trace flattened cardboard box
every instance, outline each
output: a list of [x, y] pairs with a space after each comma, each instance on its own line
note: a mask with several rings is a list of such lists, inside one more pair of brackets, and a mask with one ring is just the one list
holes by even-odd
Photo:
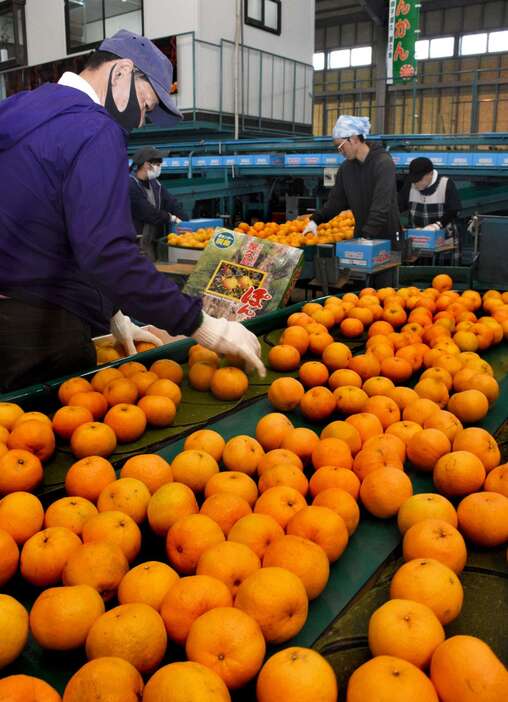
[[203, 310], [215, 317], [222, 317], [232, 320], [242, 321], [276, 309], [286, 304], [303, 266], [303, 253], [300, 249], [275, 243], [222, 228], [217, 228], [195, 267], [186, 284], [183, 291], [188, 294], [203, 297]]

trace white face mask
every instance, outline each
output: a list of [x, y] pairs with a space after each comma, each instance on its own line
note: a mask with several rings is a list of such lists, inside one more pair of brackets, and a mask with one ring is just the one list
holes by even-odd
[[151, 179], [156, 179], [160, 176], [161, 172], [161, 165], [159, 164], [152, 164], [150, 170], [148, 170], [148, 179], [153, 180]]

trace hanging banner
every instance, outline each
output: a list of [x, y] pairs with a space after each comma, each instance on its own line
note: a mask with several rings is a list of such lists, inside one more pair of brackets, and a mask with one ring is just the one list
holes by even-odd
[[390, 0], [389, 9], [387, 62], [387, 83], [390, 84], [411, 81], [416, 77], [415, 43], [419, 36], [420, 3], [415, 0]]

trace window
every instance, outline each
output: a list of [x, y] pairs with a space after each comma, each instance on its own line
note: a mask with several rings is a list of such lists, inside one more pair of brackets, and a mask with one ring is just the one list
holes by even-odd
[[328, 67], [331, 69], [336, 69], [345, 68], [350, 66], [350, 49], [339, 50], [331, 51], [329, 55], [329, 60]]
[[372, 64], [372, 46], [365, 46], [363, 47], [357, 47], [350, 49], [341, 49], [330, 52], [328, 56], [328, 68], [333, 69], [338, 69], [352, 67], [368, 66]]
[[324, 52], [320, 52], [318, 53], [314, 53], [313, 58], [313, 66], [315, 71], [320, 71], [324, 69], [325, 65], [325, 56]]
[[25, 29], [25, 0], [7, 0], [0, 3], [0, 69], [5, 69], [10, 67], [21, 66], [27, 64], [27, 56], [25, 38], [26, 34]]
[[438, 58], [442, 58], [449, 57], [454, 55], [455, 45], [455, 41], [454, 37], [450, 36], [451, 37], [441, 37], [430, 40], [430, 47], [429, 58], [433, 59]]
[[372, 61], [372, 46], [366, 46], [364, 47], [358, 47], [351, 49], [351, 67], [364, 66], [371, 65]]
[[484, 54], [487, 50], [487, 33], [476, 33], [474, 34], [467, 34], [462, 36], [460, 40], [460, 48], [459, 53], [463, 56], [478, 54]]
[[425, 39], [423, 40], [417, 40], [415, 43], [415, 54], [416, 60], [426, 60], [429, 58], [429, 54], [430, 40]]
[[126, 29], [143, 34], [143, 0], [65, 0], [66, 20], [67, 52], [71, 53], [89, 48], [93, 48], [107, 36], [111, 36], [120, 29]]
[[245, 24], [279, 35], [281, 34], [281, 0], [245, 0], [245, 5], [244, 18]]
[[504, 52], [508, 51], [508, 30], [502, 30], [489, 33], [488, 42], [488, 53], [500, 52]]

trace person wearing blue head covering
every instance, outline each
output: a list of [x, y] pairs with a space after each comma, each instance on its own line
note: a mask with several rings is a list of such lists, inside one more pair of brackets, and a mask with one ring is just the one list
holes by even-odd
[[59, 376], [79, 372], [97, 365], [91, 335], [109, 329], [129, 353], [134, 353], [136, 340], [148, 340], [160, 346], [160, 339], [135, 325], [119, 308], [136, 318], [176, 334], [188, 335], [217, 352], [238, 355], [263, 375], [259, 340], [240, 323], [209, 317], [202, 309], [202, 299], [182, 294], [175, 283], [160, 274], [138, 247], [130, 209], [127, 140], [130, 130], [143, 125], [146, 117], [156, 124], [169, 127], [183, 117], [169, 92], [172, 81], [172, 62], [148, 39], [125, 29], [106, 39], [89, 58], [82, 74], [66, 72], [57, 84], [49, 83], [31, 91], [20, 92], [0, 103], [0, 171], [10, 175], [3, 181], [0, 211], [0, 393]]
[[390, 155], [380, 144], [372, 143], [368, 144], [366, 140], [370, 132], [370, 122], [368, 118], [345, 115], [341, 115], [335, 124], [332, 136], [337, 149], [345, 159], [338, 170], [334, 186], [323, 208], [313, 213], [304, 233], [310, 232], [315, 233], [319, 224], [328, 221], [344, 210], [351, 209], [355, 219], [355, 236], [373, 239], [391, 239], [395, 244], [400, 230], [395, 165]]

